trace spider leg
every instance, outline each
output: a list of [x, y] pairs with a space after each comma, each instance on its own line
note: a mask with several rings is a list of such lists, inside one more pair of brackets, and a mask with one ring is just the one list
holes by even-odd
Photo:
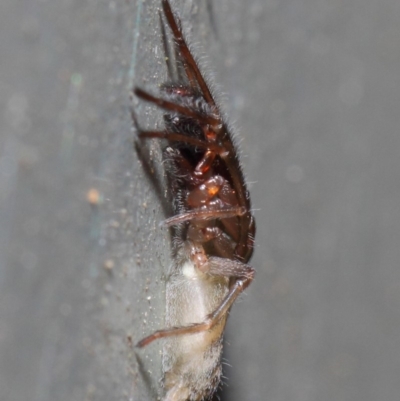
[[220, 276], [232, 278], [235, 278], [239, 280], [243, 280], [243, 290], [246, 289], [253, 279], [255, 272], [253, 268], [246, 264], [238, 260], [232, 259], [234, 260], [218, 257], [213, 257], [208, 258], [207, 265], [207, 274], [214, 276]]
[[167, 139], [168, 141], [185, 143], [193, 145], [203, 149], [211, 149], [217, 152], [221, 150], [217, 145], [208, 143], [188, 136], [183, 134], [173, 133], [175, 132], [169, 132], [165, 130], [163, 131], [143, 131], [139, 129], [138, 134], [139, 138], [143, 139], [152, 138]]
[[[176, 81], [180, 80], [181, 81], [187, 78], [192, 88], [198, 86], [194, 76], [190, 68], [179, 56], [179, 49], [176, 45], [175, 48], [174, 55], [175, 65], [176, 66], [172, 67], [172, 61], [170, 48], [167, 44], [167, 37], [164, 24], [161, 15], [161, 10], [159, 14], [160, 16], [160, 21], [163, 40], [164, 50], [166, 55], [167, 67], [170, 73], [173, 71], [174, 73], [169, 76]], [[186, 77], [183, 76], [182, 66], [185, 71]], [[177, 61], [179, 60], [182, 65], [178, 66]]]
[[192, 109], [176, 103], [160, 98], [156, 97], [145, 91], [141, 89], [136, 87], [133, 92], [140, 98], [144, 100], [155, 104], [163, 109], [181, 114], [185, 116], [190, 117], [207, 124], [213, 125], [217, 125], [220, 123], [218, 118], [207, 115]]
[[193, 57], [183, 37], [182, 33], [180, 20], [173, 13], [170, 5], [168, 0], [162, 0], [162, 4], [165, 16], [173, 34], [176, 43], [179, 48], [180, 54], [182, 54], [184, 67], [189, 80], [192, 83], [195, 78], [201, 90], [206, 101], [211, 105], [215, 106], [215, 102], [211, 93], [198, 67], [196, 62]]
[[235, 207], [228, 207], [215, 210], [211, 210], [193, 209], [187, 212], [179, 214], [170, 218], [166, 219], [162, 224], [168, 227], [180, 224], [181, 223], [192, 220], [202, 220], [221, 219], [239, 216], [246, 214], [246, 209], [243, 207], [237, 206]]

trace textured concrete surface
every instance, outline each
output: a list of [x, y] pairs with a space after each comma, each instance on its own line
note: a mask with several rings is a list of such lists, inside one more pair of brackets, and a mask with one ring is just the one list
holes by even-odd
[[[257, 270], [256, 280], [232, 311], [226, 335], [226, 367], [223, 400], [314, 401], [396, 400], [400, 391], [400, 266], [400, 157], [400, 3], [394, 0], [304, 1], [237, 0], [179, 1], [174, 3], [196, 47], [225, 96], [224, 108], [241, 132], [244, 169], [249, 180], [258, 227], [256, 251], [251, 263]], [[158, 1], [138, 1], [2, 0], [0, 8], [0, 397], [6, 401], [109, 400], [155, 400], [160, 387], [160, 344], [136, 353], [131, 344], [163, 324], [164, 272], [169, 263], [169, 236], [157, 227], [164, 215], [162, 195], [155, 192], [154, 177], [164, 178], [162, 170], [151, 171], [160, 161], [159, 146], [151, 142], [141, 160], [134, 148], [129, 113], [129, 88], [134, 84], [156, 89], [166, 76], [158, 20]], [[136, 111], [143, 126], [160, 126], [160, 114], [142, 103]]]

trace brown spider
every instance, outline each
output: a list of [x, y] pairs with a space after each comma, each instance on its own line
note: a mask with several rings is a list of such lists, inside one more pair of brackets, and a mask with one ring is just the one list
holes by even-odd
[[173, 36], [173, 55], [169, 47], [161, 13], [161, 27], [170, 81], [161, 86], [162, 97], [154, 96], [142, 89], [134, 88], [135, 95], [162, 108], [166, 112], [164, 116], [165, 129], [161, 131], [145, 131], [140, 128], [133, 110], [132, 115], [140, 139], [159, 138], [165, 139], [169, 145], [164, 151], [166, 170], [175, 215], [165, 220], [165, 225], [174, 227], [174, 248], [175, 262], [167, 282], [166, 299], [166, 329], [157, 331], [138, 342], [137, 347], [144, 347], [157, 339], [169, 337], [164, 348], [163, 362], [165, 395], [164, 401], [199, 401], [211, 396], [219, 385], [221, 374], [222, 337], [228, 313], [233, 303], [254, 278], [254, 269], [246, 264], [252, 255], [255, 229], [254, 219], [250, 210], [250, 200], [232, 137], [210, 90], [183, 36], [180, 21], [173, 13], [168, 0], [162, 0], [163, 13]]

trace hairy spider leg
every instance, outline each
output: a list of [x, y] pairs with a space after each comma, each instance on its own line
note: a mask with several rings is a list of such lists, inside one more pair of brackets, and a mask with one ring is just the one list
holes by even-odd
[[219, 124], [219, 119], [216, 118], [197, 111], [191, 108], [186, 107], [182, 105], [169, 101], [165, 99], [154, 96], [144, 90], [140, 88], [136, 87], [134, 90], [135, 95], [144, 100], [155, 104], [161, 108], [168, 111], [176, 112], [183, 115], [211, 125]]
[[181, 27], [181, 23], [178, 17], [174, 15], [171, 9], [169, 2], [166, 0], [162, 0], [162, 4], [165, 16], [173, 34], [176, 43], [179, 48], [180, 52], [183, 56], [182, 60], [186, 73], [191, 84], [194, 78], [196, 80], [202, 92], [205, 99], [210, 105], [215, 106], [215, 102], [211, 93], [198, 67], [196, 62], [193, 57], [183, 37]]
[[[163, 44], [166, 57], [167, 68], [170, 74], [170, 78], [176, 81], [181, 80], [188, 81], [192, 88], [199, 87], [192, 71], [186, 62], [180, 57], [179, 52], [179, 46], [175, 45], [174, 48], [174, 59], [171, 58], [172, 54], [169, 44], [168, 44], [166, 32], [164, 23], [162, 18], [162, 14], [160, 10], [159, 14], [160, 18], [161, 32], [163, 40]], [[172, 66], [173, 59], [174, 60], [176, 65]]]
[[162, 224], [168, 227], [182, 223], [187, 221], [196, 220], [202, 220], [221, 219], [239, 216], [241, 216], [246, 213], [246, 208], [239, 206], [234, 207], [228, 207], [215, 210], [204, 210], [199, 208], [190, 210], [190, 211], [173, 216], [165, 220]]

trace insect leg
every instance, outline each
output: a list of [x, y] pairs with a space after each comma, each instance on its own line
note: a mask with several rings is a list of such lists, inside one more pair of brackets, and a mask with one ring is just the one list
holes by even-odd
[[213, 210], [193, 209], [185, 213], [180, 214], [167, 219], [162, 224], [168, 227], [179, 224], [188, 221], [196, 219], [197, 220], [204, 220], [221, 219], [244, 215], [246, 213], [246, 209], [243, 207], [237, 206], [235, 207], [229, 207]]

